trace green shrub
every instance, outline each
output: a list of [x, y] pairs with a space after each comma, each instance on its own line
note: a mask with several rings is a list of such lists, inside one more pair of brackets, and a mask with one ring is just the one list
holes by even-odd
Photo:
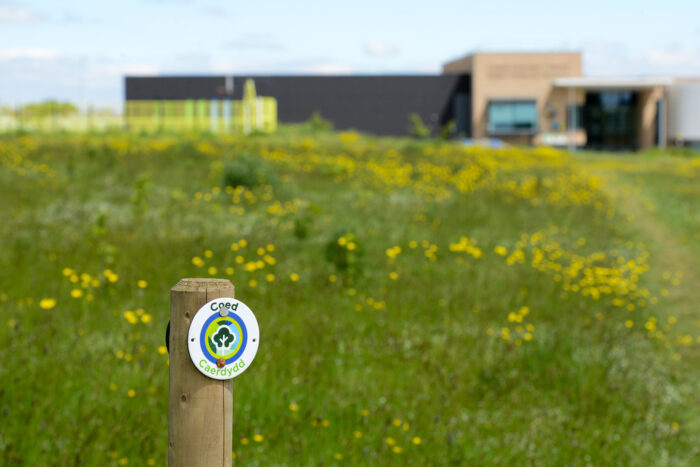
[[317, 131], [327, 131], [333, 129], [333, 123], [323, 118], [318, 110], [317, 110], [312, 113], [310, 118], [307, 123], [312, 130]]
[[326, 244], [326, 259], [334, 266], [337, 271], [353, 275], [359, 275], [361, 271], [362, 244], [356, 235], [345, 230], [338, 230]]
[[311, 218], [307, 216], [299, 217], [294, 220], [294, 228], [293, 232], [295, 237], [300, 240], [307, 238], [310, 230]]
[[262, 158], [248, 154], [244, 154], [237, 157], [232, 161], [226, 163], [224, 167], [222, 183], [224, 187], [230, 186], [234, 188], [240, 186], [244, 186], [250, 189], [263, 185], [277, 186], [279, 178], [273, 167], [264, 160]]
[[410, 125], [409, 126], [409, 133], [411, 137], [422, 139], [430, 137], [430, 129], [424, 124], [420, 115], [416, 113], [409, 114]]
[[440, 135], [439, 135], [441, 139], [448, 139], [452, 137], [452, 136], [456, 134], [456, 122], [453, 120], [449, 120], [440, 130]]

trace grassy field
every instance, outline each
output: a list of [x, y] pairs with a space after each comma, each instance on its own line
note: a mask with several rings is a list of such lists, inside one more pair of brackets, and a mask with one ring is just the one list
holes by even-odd
[[369, 138], [352, 133], [320, 132], [297, 126], [270, 136], [249, 137], [101, 135], [17, 135], [0, 137], [0, 465], [166, 465], [167, 455], [168, 356], [163, 346], [171, 287], [182, 277], [225, 277], [236, 285], [236, 296], [254, 309], [261, 327], [261, 347], [251, 368], [234, 381], [234, 462], [248, 465], [697, 465], [700, 461], [700, 329], [698, 275], [700, 252], [700, 157], [574, 155], [545, 148], [486, 150], [443, 142]]

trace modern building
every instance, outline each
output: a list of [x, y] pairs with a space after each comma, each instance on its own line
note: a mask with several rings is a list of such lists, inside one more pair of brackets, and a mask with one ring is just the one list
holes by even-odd
[[323, 118], [331, 121], [338, 130], [351, 128], [379, 135], [408, 135], [409, 115], [416, 112], [427, 125], [437, 131], [452, 119], [452, 106], [456, 96], [469, 96], [469, 83], [468, 75], [462, 74], [446, 75], [345, 76], [281, 76], [187, 77], [126, 77], [126, 109], [127, 125], [134, 116], [131, 111], [134, 103], [145, 101], [183, 102], [190, 101], [192, 110], [186, 115], [194, 115], [194, 121], [209, 121], [212, 108], [222, 108], [224, 119], [226, 115], [227, 100], [236, 101], [242, 99], [244, 83], [252, 78], [258, 95], [273, 97], [277, 103], [277, 117], [280, 123], [294, 123], [307, 121], [314, 112], [319, 112]]
[[700, 80], [665, 78], [594, 78], [582, 76], [582, 54], [567, 52], [542, 53], [476, 53], [446, 63], [440, 75], [267, 76], [169, 77], [126, 77], [127, 123], [131, 103], [138, 101], [165, 101], [192, 100], [209, 109], [200, 112], [215, 120], [227, 99], [240, 99], [244, 81], [253, 79], [259, 95], [276, 98], [278, 120], [282, 123], [306, 122], [316, 110], [339, 129], [351, 128], [379, 135], [406, 135], [409, 130], [411, 115], [416, 113], [434, 134], [447, 130], [454, 136], [477, 140], [496, 139], [515, 144], [538, 144], [608, 150], [632, 150], [672, 144], [694, 145], [700, 142]]

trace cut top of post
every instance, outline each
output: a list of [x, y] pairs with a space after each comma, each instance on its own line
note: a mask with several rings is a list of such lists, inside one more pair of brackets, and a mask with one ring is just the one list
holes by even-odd
[[231, 289], [231, 294], [233, 294], [234, 285], [227, 279], [207, 278], [183, 278], [170, 291], [177, 292], [204, 291], [215, 289], [219, 290], [224, 289]]

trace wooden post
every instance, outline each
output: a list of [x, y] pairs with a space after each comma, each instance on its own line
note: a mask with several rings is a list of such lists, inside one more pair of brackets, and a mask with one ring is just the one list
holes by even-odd
[[200, 307], [212, 299], [223, 297], [234, 297], [234, 287], [228, 279], [182, 279], [171, 291], [170, 340], [169, 428], [168, 467], [230, 467], [232, 463], [232, 380], [219, 380], [207, 378], [195, 368], [189, 355], [187, 338], [190, 322]]

